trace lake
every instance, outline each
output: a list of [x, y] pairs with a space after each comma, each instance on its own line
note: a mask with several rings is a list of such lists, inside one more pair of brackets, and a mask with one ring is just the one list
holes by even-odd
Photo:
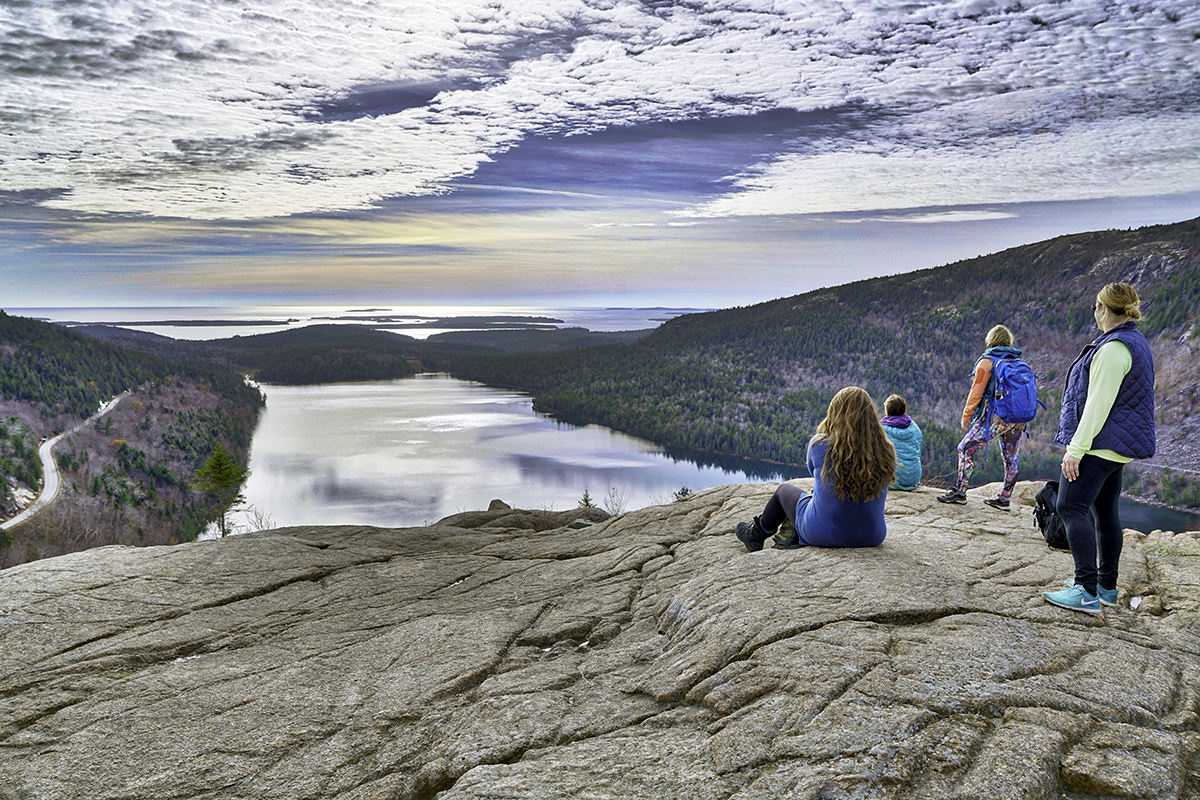
[[[269, 516], [273, 525], [365, 524], [386, 527], [424, 525], [461, 511], [486, 509], [492, 499], [500, 499], [515, 507], [562, 510], [576, 507], [586, 490], [597, 505], [616, 502], [628, 509], [670, 502], [681, 487], [697, 490], [713, 486], [783, 480], [807, 475], [807, 470], [674, 450], [596, 425], [574, 426], [534, 412], [528, 395], [436, 374], [396, 380], [307, 386], [262, 385], [268, 401], [252, 444], [245, 494], [248, 503]], [[1123, 524], [1141, 530], [1186, 530], [1200, 527], [1195, 516], [1122, 500]], [[251, 518], [244, 513], [235, 515], [234, 525], [248, 525]]]
[[[598, 506], [617, 501], [629, 509], [671, 501], [677, 490], [798, 477], [805, 471], [726, 461], [684, 457], [652, 443], [595, 425], [573, 426], [533, 412], [531, 396], [439, 375], [425, 375], [397, 380], [305, 386], [262, 385], [268, 402], [252, 442], [245, 494], [248, 503], [269, 515], [275, 525], [325, 524], [424, 525], [460, 511], [486, 509], [491, 499], [500, 499], [515, 507], [562, 510], [576, 507], [586, 490]], [[235, 525], [247, 522], [244, 514], [234, 519]]]

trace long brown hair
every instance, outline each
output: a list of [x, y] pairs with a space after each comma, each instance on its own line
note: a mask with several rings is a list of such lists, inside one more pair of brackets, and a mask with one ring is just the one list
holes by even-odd
[[827, 441], [824, 468], [837, 496], [844, 500], [867, 501], [879, 494], [894, 478], [897, 461], [894, 447], [884, 431], [876, 408], [869, 394], [859, 386], [847, 386], [836, 393], [829, 404], [826, 417], [819, 423], [816, 433]]

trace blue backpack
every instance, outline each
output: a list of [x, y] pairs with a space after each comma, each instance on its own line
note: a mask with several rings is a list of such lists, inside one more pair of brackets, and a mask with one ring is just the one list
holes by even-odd
[[1036, 379], [1032, 370], [1025, 361], [1014, 355], [1010, 354], [993, 358], [993, 369], [994, 387], [992, 396], [988, 405], [988, 426], [990, 430], [990, 419], [993, 414], [1010, 423], [1024, 423], [1034, 420], [1039, 406], [1046, 407], [1038, 398], [1037, 393]]

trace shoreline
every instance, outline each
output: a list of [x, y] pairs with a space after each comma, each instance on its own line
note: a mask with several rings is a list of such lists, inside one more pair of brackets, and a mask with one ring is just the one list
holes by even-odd
[[1124, 497], [1142, 504], [1200, 518], [1200, 509], [1196, 508], [1184, 507], [1167, 504], [1155, 499], [1139, 495], [1128, 493], [1123, 493]]

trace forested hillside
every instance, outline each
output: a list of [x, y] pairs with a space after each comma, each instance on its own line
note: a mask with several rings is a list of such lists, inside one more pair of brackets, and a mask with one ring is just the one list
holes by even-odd
[[202, 381], [233, 401], [252, 401], [258, 394], [247, 386], [240, 376], [228, 370], [211, 368], [207, 363], [180, 364], [178, 356], [187, 352], [180, 344], [165, 337], [153, 337], [170, 343], [169, 358], [135, 352], [125, 347], [103, 342], [62, 327], [0, 312], [0, 400], [26, 402], [48, 422], [65, 423], [59, 417], [64, 416], [78, 420], [90, 415], [104, 402], [127, 389], [174, 374], [183, 373]]
[[119, 348], [94, 342], [66, 329], [29, 319], [7, 315], [0, 310], [0, 399], [26, 402], [48, 421], [64, 416], [79, 420], [95, 412], [99, 405], [122, 391], [169, 372], [165, 363], [130, 353]]
[[422, 371], [452, 369], [456, 358], [464, 353], [481, 354], [551, 352], [633, 342], [650, 331], [595, 332], [580, 328], [545, 330], [470, 330], [435, 334], [424, 340], [359, 324], [313, 324], [287, 331], [202, 341], [177, 340], [155, 334], [105, 325], [78, 326], [74, 330], [100, 340], [167, 359], [177, 364], [190, 363], [251, 374], [260, 381], [295, 385], [408, 377]]
[[202, 343], [208, 354], [254, 371], [257, 379], [270, 382], [296, 384], [358, 380], [371, 380], [410, 376], [423, 370], [416, 354], [417, 344], [411, 337], [367, 328], [333, 324], [311, 326], [294, 330]]
[[31, 487], [38, 486], [41, 474], [41, 462], [37, 454], [38, 437], [29, 425], [14, 415], [0, 419], [0, 519], [16, 511], [19, 497], [22, 493], [27, 496], [33, 494]]
[[319, 324], [281, 332], [199, 341], [176, 340], [153, 334], [108, 326], [86, 326], [76, 329], [87, 336], [167, 359], [176, 364], [202, 365], [227, 374], [238, 373], [251, 374], [258, 380], [275, 383], [303, 384], [386, 379], [411, 376], [424, 370], [420, 355], [427, 349], [422, 343], [408, 336], [351, 324]]
[[0, 519], [11, 515], [39, 490], [42, 469], [36, 455], [38, 439], [61, 433], [95, 412], [100, 404], [121, 393], [131, 392], [112, 413], [66, 438], [54, 451], [62, 476], [61, 494], [52, 506], [0, 538], [0, 566], [102, 544], [149, 544], [192, 539], [218, 511], [212, 499], [190, 487], [197, 469], [220, 442], [244, 463], [262, 401], [261, 395], [235, 372], [193, 363], [177, 363], [100, 342], [54, 325], [0, 314]]
[[[947, 478], [954, 473], [961, 407], [987, 330], [999, 322], [1010, 327], [1038, 375], [1049, 410], [1038, 417], [1023, 448], [1024, 475], [1052, 474], [1061, 456], [1046, 445], [1053, 436], [1064, 374], [1081, 347], [1096, 334], [1089, 307], [1098, 288], [1113, 280], [1131, 281], [1142, 294], [1145, 317], [1142, 327], [1151, 340], [1157, 362], [1160, 454], [1155, 463], [1200, 470], [1200, 406], [1194, 362], [1200, 343], [1200, 219], [1172, 225], [1067, 236], [933, 269], [823, 289], [758, 305], [676, 318], [635, 344], [572, 353], [458, 358], [454, 370], [461, 376], [535, 393], [537, 409], [567, 419], [598, 422], [666, 444], [759, 459], [803, 464], [805, 444], [834, 390], [851, 383], [862, 385], [879, 401], [892, 392], [907, 396], [911, 412], [925, 431], [926, 476]], [[1140, 489], [1180, 505], [1200, 505], [1200, 493], [1175, 476], [1153, 472]], [[999, 478], [997, 456], [976, 480]]]

